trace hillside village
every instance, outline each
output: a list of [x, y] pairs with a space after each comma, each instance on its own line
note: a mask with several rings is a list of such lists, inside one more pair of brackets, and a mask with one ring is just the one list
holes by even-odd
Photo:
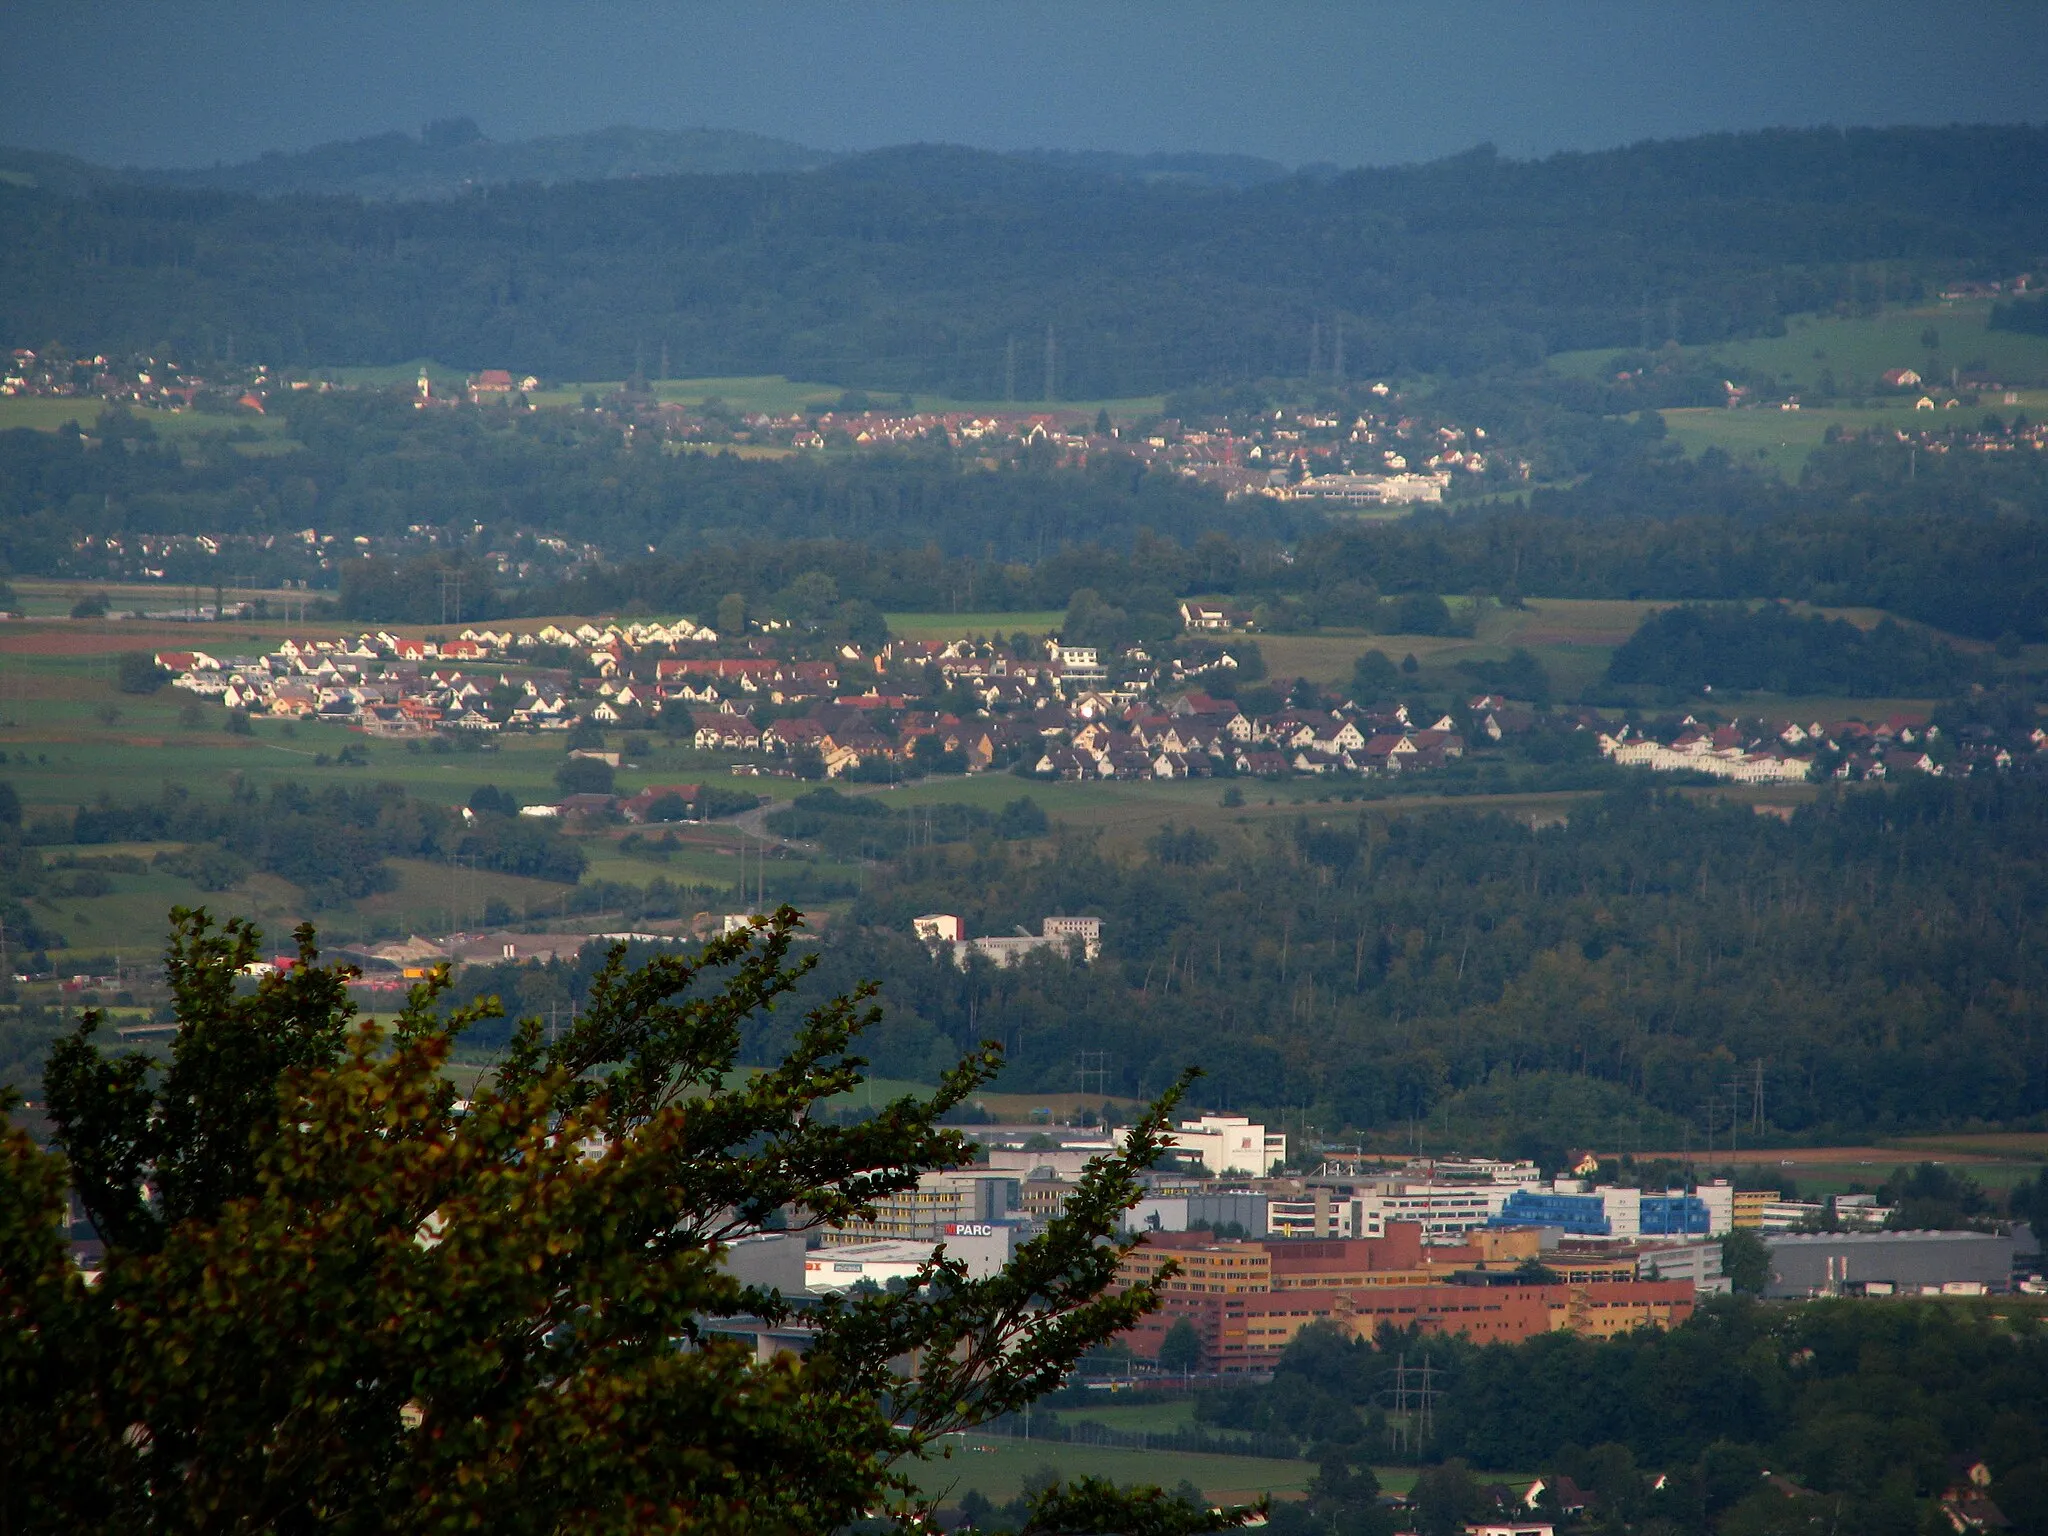
[[[728, 446], [775, 452], [893, 449], [940, 445], [970, 455], [1043, 451], [1064, 467], [1085, 467], [1092, 456], [1113, 454], [1215, 485], [1229, 495], [1303, 496], [1350, 507], [1441, 501], [1455, 474], [1522, 482], [1531, 465], [1493, 450], [1484, 426], [1432, 418], [1406, 407], [1384, 381], [1365, 391], [1384, 407], [1358, 410], [1274, 408], [1249, 418], [1155, 416], [1115, 425], [1105, 414], [1054, 405], [1039, 408], [919, 409], [906, 397], [891, 408], [850, 390], [833, 406], [781, 412], [738, 410], [715, 398], [693, 403], [663, 400], [642, 380], [584, 396], [580, 408], [614, 418], [628, 438], [647, 433], [679, 446]], [[224, 424], [269, 414], [281, 396], [394, 387], [349, 385], [276, 371], [266, 365], [211, 365], [205, 372], [157, 355], [61, 357], [18, 346], [10, 351], [0, 396], [91, 399], [150, 412], [200, 411], [220, 416]], [[477, 371], [458, 389], [438, 389], [424, 371], [409, 391], [415, 406], [426, 411], [478, 405], [532, 411], [542, 380], [493, 367]]]
[[[473, 627], [440, 641], [377, 630], [328, 639], [286, 639], [268, 654], [217, 656], [199, 648], [155, 653], [174, 686], [244, 715], [323, 721], [378, 737], [411, 738], [614, 729], [652, 731], [731, 758], [733, 771], [817, 778], [899, 777], [906, 771], [995, 771], [1071, 781], [1316, 777], [1383, 778], [1443, 770], [1469, 754], [1526, 738], [1589, 735], [1612, 764], [1758, 784], [2008, 771], [2048, 763], [2048, 731], [2009, 739], [1988, 727], [1968, 727], [1951, 743], [1920, 714], [1878, 721], [1619, 721], [1592, 710], [1539, 711], [1494, 693], [1473, 695], [1456, 715], [1415, 713], [1405, 702], [1363, 704], [1301, 685], [1281, 709], [1249, 714], [1231, 696], [1238, 665], [1227, 634], [1163, 662], [1136, 645], [1111, 655], [1048, 638], [1021, 656], [1011, 642], [972, 638], [806, 647], [793, 632], [750, 635], [738, 644], [689, 619], [499, 630]], [[1244, 621], [1227, 608], [1186, 604], [1189, 625], [1228, 629]]]

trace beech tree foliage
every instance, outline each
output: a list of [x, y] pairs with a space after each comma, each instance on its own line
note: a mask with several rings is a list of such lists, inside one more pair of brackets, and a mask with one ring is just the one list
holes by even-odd
[[[879, 1014], [864, 986], [810, 1008], [780, 1066], [735, 1070], [743, 1023], [786, 997], [813, 962], [789, 955], [801, 917], [787, 907], [691, 956], [661, 956], [630, 972], [615, 950], [572, 1026], [552, 1041], [539, 1019], [520, 1022], [501, 1061], [463, 1100], [444, 1068], [464, 1027], [498, 1011], [494, 998], [447, 1009], [445, 972], [418, 987], [388, 1027], [354, 1016], [347, 966], [321, 964], [310, 928], [298, 930], [298, 963], [250, 987], [239, 973], [260, 953], [253, 925], [177, 910], [167, 966], [180, 1026], [167, 1064], [101, 1050], [95, 1011], [53, 1052], [44, 1080], [61, 1156], [10, 1130], [0, 1148], [0, 1529], [826, 1532], [875, 1515], [916, 1526], [929, 1512], [909, 1473], [949, 1433], [1016, 1409], [1060, 1382], [1079, 1358], [1158, 1304], [1151, 1286], [1110, 1292], [1122, 1254], [1114, 1223], [1162, 1145], [1171, 1092], [1136, 1125], [1123, 1151], [1097, 1159], [1067, 1209], [994, 1277], [976, 1280], [943, 1253], [903, 1292], [808, 1302], [743, 1284], [719, 1264], [723, 1246], [785, 1220], [795, 1229], [849, 1219], [969, 1151], [938, 1119], [997, 1070], [993, 1045], [967, 1055], [929, 1098], [901, 1097], [861, 1125], [832, 1125], [817, 1107], [862, 1080], [854, 1042]], [[1217, 1530], [1240, 1516], [1095, 1485], [1043, 1494], [1033, 1530]], [[71, 1183], [106, 1242], [105, 1266], [90, 1283], [64, 1247], [65, 1185]], [[746, 1318], [810, 1327], [808, 1350], [762, 1360], [733, 1323]]]

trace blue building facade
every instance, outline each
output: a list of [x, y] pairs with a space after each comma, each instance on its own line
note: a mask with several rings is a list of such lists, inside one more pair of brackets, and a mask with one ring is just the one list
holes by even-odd
[[1572, 1235], [1611, 1236], [1611, 1224], [1606, 1213], [1604, 1196], [1596, 1194], [1562, 1194], [1521, 1188], [1510, 1194], [1500, 1214], [1489, 1219], [1488, 1226], [1555, 1226]]
[[1705, 1203], [1695, 1195], [1680, 1193], [1659, 1196], [1645, 1194], [1640, 1201], [1640, 1234], [1647, 1236], [1684, 1235], [1709, 1235], [1712, 1229], [1711, 1214]]
[[[1526, 1226], [1554, 1227], [1574, 1236], [1652, 1236], [1709, 1235], [1712, 1229], [1711, 1213], [1700, 1197], [1688, 1193], [1648, 1194], [1631, 1189], [1613, 1189], [1590, 1193], [1564, 1193], [1523, 1188], [1512, 1192], [1500, 1213], [1487, 1221], [1493, 1227]], [[1610, 1201], [1623, 1207], [1619, 1212], [1610, 1209]], [[1615, 1215], [1623, 1215], [1618, 1235]], [[1628, 1207], [1633, 1207], [1634, 1221], [1630, 1221]]]

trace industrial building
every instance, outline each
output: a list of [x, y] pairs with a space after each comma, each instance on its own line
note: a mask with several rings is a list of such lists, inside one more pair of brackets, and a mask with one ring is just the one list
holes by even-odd
[[[1383, 1324], [1491, 1342], [1514, 1342], [1551, 1330], [1570, 1330], [1601, 1338], [1643, 1326], [1673, 1326], [1691, 1316], [1699, 1289], [1691, 1274], [1664, 1274], [1665, 1267], [1706, 1275], [1711, 1289], [1723, 1284], [1706, 1242], [1651, 1244], [1652, 1264], [1646, 1269], [1637, 1245], [1598, 1242], [1568, 1253], [1554, 1231], [1483, 1229], [1457, 1247], [1426, 1243], [1419, 1223], [1394, 1223], [1380, 1239], [1223, 1241], [1198, 1233], [1153, 1232], [1119, 1267], [1123, 1285], [1150, 1279], [1169, 1257], [1178, 1269], [1161, 1283], [1162, 1309], [1137, 1323], [1128, 1338], [1135, 1353], [1150, 1357], [1176, 1322], [1185, 1319], [1195, 1328], [1214, 1367], [1224, 1373], [1265, 1370], [1304, 1327], [1323, 1322], [1368, 1337]], [[1540, 1261], [1541, 1277], [1521, 1266]]]
[[1227, 1191], [1146, 1195], [1124, 1216], [1126, 1230], [1179, 1232], [1214, 1231], [1236, 1226], [1244, 1236], [1260, 1237], [1269, 1233], [1269, 1211], [1275, 1203], [1265, 1195], [1251, 1191]]
[[1771, 1264], [1765, 1296], [1782, 1299], [1800, 1299], [1822, 1295], [1971, 1294], [2008, 1291], [2012, 1282], [2015, 1239], [2010, 1235], [1970, 1231], [1910, 1231], [1785, 1234], [1764, 1237]]
[[1014, 1175], [960, 1170], [923, 1174], [915, 1188], [876, 1198], [871, 1219], [852, 1219], [819, 1232], [824, 1246], [837, 1247], [893, 1240], [931, 1243], [939, 1240], [959, 1225], [1003, 1223], [1020, 1205], [1020, 1182]]
[[850, 1289], [866, 1280], [885, 1289], [892, 1280], [910, 1280], [943, 1244], [947, 1258], [964, 1262], [970, 1279], [988, 1279], [1008, 1264], [1019, 1239], [1019, 1228], [1007, 1224], [963, 1223], [934, 1241], [891, 1240], [818, 1248], [803, 1255], [804, 1288], [816, 1294]]

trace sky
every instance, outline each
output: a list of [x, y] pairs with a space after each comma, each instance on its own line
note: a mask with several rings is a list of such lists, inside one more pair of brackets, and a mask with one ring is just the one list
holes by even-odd
[[120, 165], [205, 165], [469, 115], [499, 141], [610, 126], [739, 128], [839, 151], [918, 141], [991, 147], [1234, 152], [1290, 163], [1387, 164], [1435, 158], [1488, 142], [1517, 157], [1727, 129], [1811, 125], [2048, 120], [2048, 3], [1980, 0], [1966, 7], [1888, 0], [1430, 0], [1420, 3], [1170, 0], [870, 0], [723, 0], [405, 0], [0, 0], [0, 142]]

